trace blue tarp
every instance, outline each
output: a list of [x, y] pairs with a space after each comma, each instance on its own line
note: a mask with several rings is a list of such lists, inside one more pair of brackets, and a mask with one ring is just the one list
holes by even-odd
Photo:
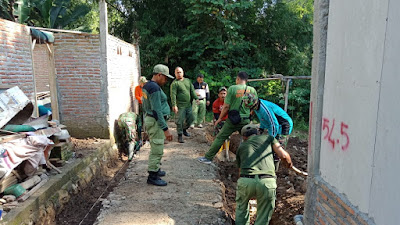
[[54, 37], [53, 33], [44, 31], [37, 30], [39, 29], [30, 28], [31, 34], [31, 36], [35, 39], [37, 39], [37, 43], [41, 44], [44, 43], [53, 43], [54, 41]]

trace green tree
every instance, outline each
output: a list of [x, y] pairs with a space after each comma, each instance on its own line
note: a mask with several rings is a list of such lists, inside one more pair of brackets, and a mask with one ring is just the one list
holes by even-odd
[[20, 0], [17, 4], [17, 10], [18, 20], [20, 23], [27, 24], [33, 26], [52, 28], [62, 29], [67, 27], [72, 28], [78, 28], [71, 25], [75, 22], [86, 15], [90, 11], [90, 7], [86, 3], [68, 0]]
[[0, 0], [0, 18], [6, 19], [8, 20], [15, 21], [14, 14], [14, 6], [15, 0]]

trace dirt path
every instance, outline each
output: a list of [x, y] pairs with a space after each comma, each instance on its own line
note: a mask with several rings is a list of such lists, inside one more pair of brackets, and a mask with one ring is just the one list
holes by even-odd
[[169, 184], [165, 187], [158, 187], [146, 184], [147, 174], [147, 164], [149, 149], [148, 145], [142, 148], [138, 157], [131, 162], [123, 178], [120, 183], [107, 198], [103, 200], [103, 208], [98, 217], [96, 224], [106, 225], [111, 224], [180, 224], [184, 225], [191, 224], [230, 224], [226, 218], [225, 213], [222, 209], [223, 205], [223, 192], [221, 183], [217, 178], [217, 170], [216, 166], [205, 165], [197, 162], [196, 159], [199, 155], [204, 153], [208, 148], [203, 130], [197, 129], [191, 130], [193, 136], [185, 139], [185, 143], [181, 144], [176, 141], [176, 135], [174, 125], [170, 123], [175, 140], [165, 145], [164, 155], [161, 168], [167, 172], [165, 179]]

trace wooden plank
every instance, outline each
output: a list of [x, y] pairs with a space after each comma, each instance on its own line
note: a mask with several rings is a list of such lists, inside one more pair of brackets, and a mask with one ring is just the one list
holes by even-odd
[[37, 101], [37, 93], [36, 80], [35, 78], [37, 74], [35, 74], [34, 63], [33, 50], [36, 43], [36, 39], [34, 39], [34, 42], [30, 42], [31, 46], [30, 51], [31, 55], [31, 59], [32, 65], [31, 63], [33, 75], [34, 93], [33, 92], [34, 96], [30, 99], [34, 101], [34, 108], [33, 113], [35, 117], [39, 117], [39, 113]]
[[59, 113], [59, 108], [57, 91], [56, 74], [55, 64], [54, 55], [54, 51], [55, 50], [51, 51], [49, 45], [47, 45], [47, 46], [49, 50], [49, 64], [50, 62], [49, 69], [49, 81], [50, 95], [51, 103], [52, 115], [52, 119], [59, 120], [60, 120]]
[[43, 180], [29, 191], [30, 192], [25, 193], [22, 197], [18, 199], [18, 202], [22, 202], [26, 200], [27, 199], [41, 187], [49, 180], [47, 179], [45, 179]]
[[37, 40], [35, 38], [32, 43], [32, 48], [31, 46], [32, 50], [33, 51], [35, 47], [35, 45]]
[[48, 31], [52, 32], [67, 33], [77, 34], [88, 35], [94, 35], [91, 33], [76, 31], [68, 30], [56, 29], [46, 28], [38, 27], [34, 27], [35, 29], [40, 30]]
[[0, 136], [0, 143], [3, 143], [18, 139], [23, 138], [27, 137], [26, 136], [26, 134], [11, 134], [4, 136]]

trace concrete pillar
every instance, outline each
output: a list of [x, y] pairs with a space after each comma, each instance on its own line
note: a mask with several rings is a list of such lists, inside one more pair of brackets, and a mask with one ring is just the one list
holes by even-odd
[[304, 223], [307, 224], [314, 224], [315, 209], [314, 205], [316, 201], [316, 184], [320, 176], [319, 172], [320, 166], [321, 133], [322, 121], [323, 99], [325, 77], [326, 57], [328, 20], [329, 10], [329, 0], [315, 0], [314, 5], [313, 49], [314, 54], [312, 64], [312, 75], [310, 105], [309, 135], [308, 164], [308, 169], [309, 175], [307, 181], [307, 190], [305, 202]]
[[109, 104], [108, 99], [109, 101], [108, 86], [108, 69], [107, 62], [108, 60], [107, 58], [108, 26], [107, 5], [105, 1], [106, 0], [99, 0], [100, 20], [100, 53], [101, 61], [100, 59], [101, 66], [100, 64], [101, 76], [101, 90], [103, 101], [103, 102], [107, 105], [103, 106], [105, 111], [105, 115], [103, 115], [107, 118], [103, 118], [108, 122], [105, 123], [109, 123]]

